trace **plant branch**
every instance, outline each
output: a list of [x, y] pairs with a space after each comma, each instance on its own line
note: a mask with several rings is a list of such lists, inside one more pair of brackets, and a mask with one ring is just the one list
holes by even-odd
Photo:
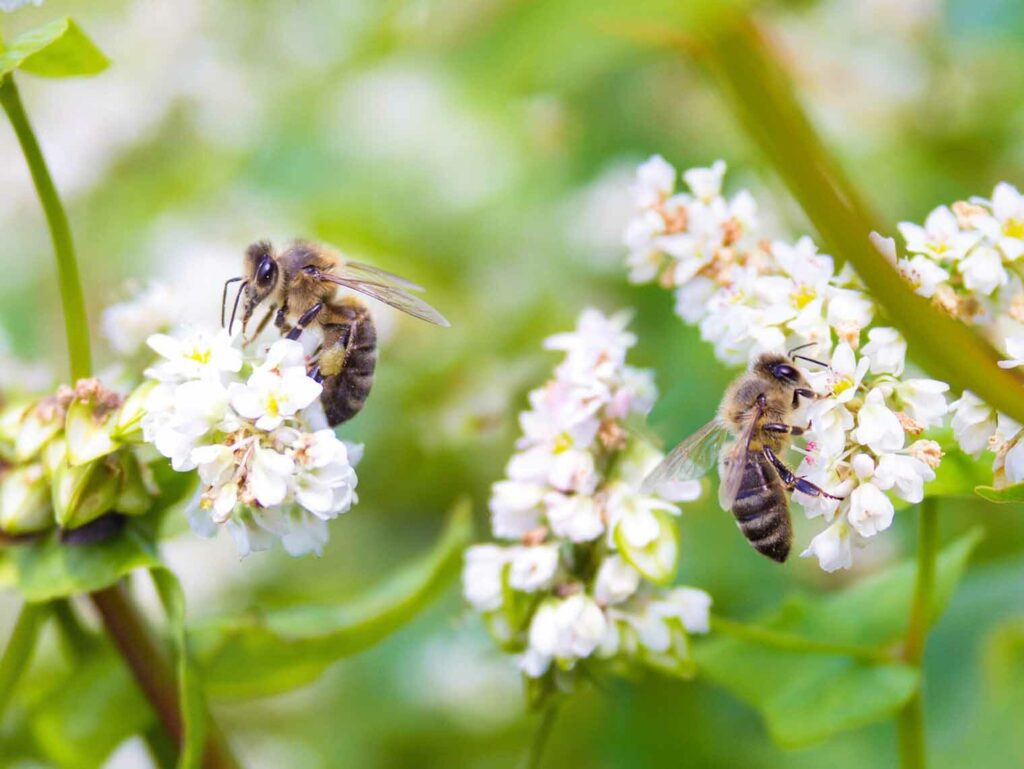
[[22, 606], [3, 654], [0, 658], [0, 721], [15, 688], [22, 675], [29, 666], [36, 641], [46, 610], [46, 604], [27, 603]]
[[711, 618], [711, 630], [739, 639], [775, 648], [789, 651], [851, 657], [857, 660], [871, 664], [884, 664], [892, 661], [891, 657], [881, 650], [863, 646], [825, 642], [807, 638], [764, 627], [737, 622], [714, 615]]
[[[153, 707], [159, 720], [177, 745], [181, 746], [184, 733], [175, 675], [165, 653], [149, 630], [144, 619], [129, 598], [122, 585], [118, 584], [94, 593], [90, 596], [114, 644], [128, 665], [140, 687]], [[203, 764], [206, 769], [235, 769], [238, 765], [221, 736], [211, 724]]]
[[56, 257], [70, 364], [71, 381], [91, 376], [91, 359], [88, 321], [69, 223], [41, 150], [25, 111], [12, 75], [8, 73], [0, 79], [0, 101], [15, 132], [27, 163], [47, 221]]
[[541, 714], [537, 725], [527, 754], [523, 763], [524, 769], [539, 769], [554, 725], [558, 710], [558, 704], [549, 704]]
[[[932, 599], [938, 546], [936, 504], [934, 498], [926, 498], [920, 508], [917, 559], [917, 574], [909, 622], [902, 653], [903, 660], [920, 669], [923, 662], [926, 639], [932, 621]], [[920, 686], [898, 716], [898, 729], [901, 763], [902, 769], [925, 769], [927, 755], [926, 748], [923, 692]]]

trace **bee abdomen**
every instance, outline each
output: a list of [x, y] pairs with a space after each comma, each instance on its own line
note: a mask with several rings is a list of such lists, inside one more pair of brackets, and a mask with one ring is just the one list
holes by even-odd
[[758, 454], [752, 454], [748, 459], [742, 484], [732, 507], [733, 514], [741, 531], [753, 547], [764, 555], [778, 562], [785, 561], [789, 553], [792, 537], [792, 530], [788, 505], [785, 490], [775, 470]]
[[324, 379], [321, 400], [330, 426], [336, 426], [353, 418], [363, 407], [372, 387], [377, 357], [377, 341], [375, 328], [368, 311], [360, 307], [351, 325], [347, 341], [343, 366], [339, 372]]

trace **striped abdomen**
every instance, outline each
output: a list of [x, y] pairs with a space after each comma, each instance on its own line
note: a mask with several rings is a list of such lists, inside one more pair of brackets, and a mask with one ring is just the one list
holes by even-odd
[[336, 426], [354, 417], [363, 407], [372, 387], [377, 354], [377, 339], [375, 327], [369, 312], [363, 305], [352, 302], [337, 308], [336, 314], [345, 317], [341, 323], [332, 318], [332, 323], [324, 325], [324, 345], [321, 357], [321, 371], [324, 375], [321, 399], [330, 426]]
[[764, 555], [778, 562], [786, 561], [792, 540], [792, 529], [786, 490], [776, 470], [760, 451], [750, 451], [747, 455], [741, 484], [732, 508], [738, 527], [754, 548]]

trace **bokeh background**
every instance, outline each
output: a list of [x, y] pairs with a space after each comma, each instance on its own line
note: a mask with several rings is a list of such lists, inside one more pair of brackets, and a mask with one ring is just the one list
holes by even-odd
[[[635, 308], [639, 342], [631, 362], [655, 368], [662, 398], [650, 422], [667, 443], [707, 420], [731, 374], [674, 315], [668, 293], [625, 283], [621, 239], [634, 165], [656, 151], [681, 168], [727, 159], [729, 189], [750, 186], [777, 236], [810, 231], [800, 212], [728, 115], [710, 80], [682, 57], [618, 37], [613, 25], [581, 23], [586, 0], [247, 1], [235, 0], [51, 0], [0, 19], [5, 38], [61, 14], [73, 14], [114, 64], [93, 79], [56, 81], [20, 77], [22, 94], [70, 213], [95, 332], [104, 306], [157, 279], [182, 295], [182, 319], [217, 322], [220, 286], [237, 271], [245, 244], [260, 238], [314, 237], [423, 284], [454, 326], [445, 331], [380, 311], [384, 335], [378, 379], [367, 409], [341, 433], [366, 445], [358, 507], [334, 524], [324, 557], [295, 560], [278, 551], [238, 561], [232, 542], [183, 536], [167, 544], [167, 556], [185, 583], [193, 619], [245, 608], [354, 597], [432, 545], [454, 500], [471, 495], [481, 538], [486, 537], [488, 485], [498, 479], [517, 435], [516, 414], [557, 360], [539, 346], [545, 336], [569, 328], [582, 307]], [[780, 49], [819, 128], [887, 221], [921, 220], [934, 205], [990, 191], [999, 179], [1024, 185], [1024, 5], [1012, 0], [803, 0], [759, 5], [759, 17]], [[513, 661], [497, 653], [453, 586], [445, 598], [384, 644], [338, 665], [300, 693], [215, 709], [248, 767], [512, 767], [533, 733]], [[1006, 650], [1001, 629], [1024, 615], [1024, 518], [1020, 507], [957, 502], [942, 506], [943, 540], [981, 522], [989, 534], [928, 648], [926, 697], [934, 766], [1020, 766], [1024, 753], [1021, 649]], [[774, 748], [754, 713], [703, 682], [664, 681], [653, 676], [581, 694], [561, 713], [545, 763], [551, 767], [779, 767], [895, 765], [895, 729], [877, 725], [799, 752]], [[0, 126], [0, 316], [5, 356], [0, 379], [46, 383], [64, 375], [63, 337], [51, 250], [29, 176], [7, 125]], [[794, 592], [831, 592], [858, 574], [823, 575], [814, 563], [796, 558], [782, 568], [754, 556], [710, 497], [685, 511], [680, 581], [708, 589], [722, 615], [748, 619]], [[914, 520], [900, 517], [857, 568], [870, 571], [913, 550]], [[110, 767], [145, 766], [141, 745], [131, 742], [111, 757]], [[0, 625], [8, 625], [15, 603], [0, 602]], [[628, 18], [631, 4], [606, 4], [616, 18]], [[807, 543], [811, 530], [797, 522], [797, 544]]]

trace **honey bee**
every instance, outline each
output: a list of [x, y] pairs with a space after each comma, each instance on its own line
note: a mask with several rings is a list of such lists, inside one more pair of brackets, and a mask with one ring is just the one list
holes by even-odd
[[228, 330], [232, 330], [242, 293], [246, 296], [242, 316], [243, 337], [257, 306], [269, 299], [269, 308], [252, 335], [257, 337], [273, 316], [275, 325], [286, 338], [297, 340], [308, 327], [318, 330], [322, 338], [308, 370], [309, 376], [323, 385], [321, 400], [329, 425], [336, 426], [354, 417], [362, 408], [371, 390], [376, 364], [377, 337], [373, 320], [367, 306], [355, 297], [336, 298], [338, 287], [347, 288], [387, 304], [413, 316], [440, 326], [451, 325], [438, 311], [410, 292], [423, 290], [420, 286], [380, 269], [349, 260], [326, 246], [299, 240], [278, 253], [268, 242], [262, 241], [247, 247], [244, 263], [244, 275], [229, 279], [225, 284], [222, 299], [222, 326], [226, 308], [228, 285], [242, 281], [235, 299]]
[[717, 460], [719, 475], [719, 501], [723, 509], [733, 513], [740, 531], [757, 551], [780, 563], [786, 560], [792, 543], [792, 527], [786, 492], [796, 490], [811, 496], [840, 499], [792, 472], [780, 458], [794, 436], [802, 435], [811, 426], [802, 427], [790, 423], [803, 398], [814, 399], [818, 397], [794, 362], [797, 357], [822, 365], [819, 361], [794, 354], [794, 350], [787, 355], [766, 352], [755, 359], [747, 372], [738, 377], [727, 389], [715, 418], [672, 450], [644, 481], [643, 489], [649, 493], [665, 482], [700, 478]]

